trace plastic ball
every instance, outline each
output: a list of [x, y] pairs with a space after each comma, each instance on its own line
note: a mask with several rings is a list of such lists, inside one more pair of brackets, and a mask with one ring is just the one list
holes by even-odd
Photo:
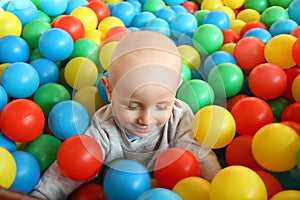
[[179, 37], [181, 33], [192, 30], [196, 30], [198, 26], [198, 23], [195, 17], [191, 14], [186, 12], [187, 13], [180, 13], [176, 15], [175, 16], [171, 21], [170, 24], [170, 28], [173, 35], [177, 38]]
[[198, 177], [188, 177], [181, 180], [173, 187], [172, 191], [176, 193], [183, 199], [195, 200], [204, 199], [209, 199], [210, 184], [211, 183], [206, 180], [202, 178]]
[[93, 10], [91, 8], [87, 7], [77, 7], [79, 8], [75, 8], [70, 14], [70, 16], [73, 16], [79, 19], [82, 23], [84, 27], [84, 30], [87, 31], [96, 29], [98, 24], [98, 20], [97, 16]]
[[61, 144], [60, 140], [54, 136], [49, 134], [41, 134], [40, 136], [26, 145], [24, 150], [34, 156], [37, 161], [39, 165], [40, 170], [43, 174], [48, 168], [56, 159], [58, 149]]
[[13, 183], [9, 189], [21, 192], [28, 193], [33, 190], [33, 189], [37, 184], [40, 178], [40, 168], [36, 158], [29, 153], [24, 151], [13, 151], [12, 154], [15, 160], [17, 169], [16, 174], [16, 176]]
[[225, 30], [230, 28], [230, 20], [228, 16], [224, 11], [218, 10], [215, 10], [211, 11], [205, 15], [202, 21], [202, 24], [212, 24], [216, 26], [221, 30]]
[[60, 28], [68, 32], [71, 36], [74, 41], [80, 38], [83, 38], [84, 36], [85, 31], [83, 23], [77, 18], [74, 16], [68, 15], [64, 15], [66, 16], [62, 16], [53, 24], [53, 28]]
[[291, 67], [293, 68], [286, 69], [285, 72], [287, 76], [287, 86], [285, 91], [282, 96], [294, 102], [295, 100], [292, 94], [292, 85], [294, 80], [300, 73], [300, 68], [296, 67]]
[[256, 37], [262, 40], [265, 45], [272, 37], [271, 33], [263, 28], [254, 28], [244, 33], [243, 37], [252, 37], [250, 36]]
[[298, 66], [300, 65], [300, 55], [299, 57], [300, 49], [300, 39], [298, 38], [297, 38], [293, 45], [291, 50], [292, 56], [293, 59]]
[[9, 151], [10, 152], [12, 152], [18, 149], [17, 148], [16, 142], [15, 142], [8, 138], [0, 132], [0, 147], [2, 147]]
[[190, 69], [183, 61], [181, 64], [181, 78], [183, 82], [184, 82], [188, 81], [192, 79], [192, 74]]
[[187, 11], [192, 14], [197, 11], [199, 10], [199, 6], [197, 5], [198, 4], [192, 1], [186, 1], [181, 4], [181, 5], [186, 8]]
[[223, 200], [244, 199], [248, 199], [267, 200], [267, 192], [264, 183], [257, 173], [249, 168], [242, 166], [230, 166], [222, 169], [220, 172], [216, 174], [211, 183], [210, 192], [210, 200], [218, 200], [222, 199]]
[[0, 159], [1, 163], [0, 168], [0, 173], [1, 177], [0, 184], [1, 187], [7, 189], [11, 186], [16, 176], [16, 171], [17, 171], [16, 167], [16, 163], [14, 158], [12, 154], [6, 149], [0, 146]]
[[114, 6], [112, 10], [111, 11], [111, 16], [114, 16], [122, 20], [122, 21], [126, 27], [127, 27], [131, 26], [134, 18], [136, 14], [135, 9], [134, 11], [134, 6], [128, 2], [121, 2]]
[[230, 53], [232, 56], [234, 53], [234, 49], [236, 45], [236, 43], [228, 43], [223, 45], [222, 45], [220, 49], [222, 51], [224, 51]]
[[232, 107], [240, 100], [244, 98], [249, 97], [248, 95], [244, 94], [238, 94], [234, 96], [228, 99], [227, 98], [226, 109], [231, 112]]
[[236, 125], [237, 133], [241, 135], [251, 135], [253, 136], [261, 127], [265, 125], [273, 122], [273, 114], [271, 109], [269, 105], [263, 100], [259, 98], [255, 97], [246, 97], [237, 102], [232, 108], [231, 113], [233, 116], [235, 120]]
[[[102, 82], [103, 81], [98, 81], [98, 82], [97, 86], [99, 95], [104, 102], [108, 104], [109, 102], [107, 95], [106, 90]], [[108, 73], [106, 72], [104, 73], [99, 77], [106, 76], [107, 78], [108, 74]]]
[[68, 15], [70, 15], [72, 12], [73, 11], [77, 8], [82, 7], [86, 7], [88, 3], [88, 1], [86, 0], [71, 0], [73, 1], [68, 1], [68, 3], [65, 13]]
[[255, 10], [260, 13], [261, 13], [266, 9], [269, 7], [269, 1], [267, 0], [246, 0], [244, 6], [247, 9], [251, 9]]
[[241, 38], [240, 34], [236, 32], [237, 31], [230, 29], [226, 29], [228, 30], [222, 30], [223, 36], [224, 37], [223, 46], [224, 44], [233, 43], [237, 43]]
[[264, 126], [258, 130], [254, 136], [252, 143], [252, 149], [253, 155], [256, 161], [265, 169], [275, 172], [282, 172], [287, 171], [291, 169], [296, 166], [296, 156], [300, 146], [300, 140], [298, 135], [296, 131], [287, 125], [279, 123], [272, 123]]
[[148, 22], [149, 21], [156, 18], [156, 17], [153, 13], [146, 11], [142, 11], [144, 12], [137, 13], [133, 21], [133, 26], [139, 28], [144, 28]]
[[177, 42], [177, 46], [186, 45], [190, 46], [192, 47], [193, 45], [192, 36], [193, 38], [194, 30], [190, 30], [190, 31], [185, 32], [181, 34], [178, 38]]
[[276, 194], [279, 192], [283, 191], [283, 188], [280, 182], [271, 174], [265, 171], [261, 170], [256, 170], [255, 172], [258, 174], [263, 181], [266, 187], [267, 192], [268, 196], [268, 199], [270, 199]]
[[70, 56], [73, 50], [74, 46], [73, 40], [69, 33], [66, 31], [59, 28], [53, 28], [46, 31], [40, 36], [39, 43], [38, 45], [41, 53], [44, 57], [49, 59], [55, 62], [64, 60]]
[[250, 70], [256, 67], [257, 65], [265, 62], [265, 58], [264, 53], [265, 45], [262, 40], [259, 39], [255, 37], [246, 37], [241, 39], [237, 42], [237, 43], [234, 50], [234, 57], [236, 60], [238, 66], [243, 69], [247, 69]]
[[10, 101], [3, 109], [0, 116], [1, 125], [1, 129], [4, 135], [10, 139], [17, 142], [28, 142], [33, 140], [39, 136], [43, 131], [44, 126], [45, 122], [44, 115], [41, 109], [37, 104], [30, 100], [26, 99], [15, 99], [17, 100]]
[[287, 99], [281, 96], [277, 98], [272, 100], [267, 101], [268, 104], [271, 108], [273, 113], [274, 119], [274, 121], [280, 122], [281, 120], [281, 116], [283, 111], [287, 106], [291, 104], [291, 103], [292, 102]]
[[146, 0], [143, 5], [143, 6], [142, 10], [148, 12], [150, 12], [154, 14], [159, 10], [166, 7], [166, 3], [162, 0]]
[[102, 166], [103, 162], [103, 155], [102, 150], [98, 142], [93, 138], [91, 136], [79, 134], [80, 135], [75, 135], [70, 137], [64, 141], [63, 141], [58, 150], [57, 155], [57, 164], [61, 172], [67, 177], [73, 180], [78, 181], [86, 181], [94, 177], [100, 170]]
[[42, 58], [38, 59], [37, 59], [30, 62], [30, 65], [32, 65], [38, 73], [40, 82], [40, 86], [41, 85], [48, 83], [54, 83], [58, 82], [59, 78], [59, 70], [57, 65], [52, 61], [48, 59]]
[[292, 121], [281, 121], [279, 122], [287, 125], [294, 129], [298, 134], [300, 137], [300, 123], [299, 123]]
[[97, 28], [105, 35], [107, 34], [108, 30], [112, 28], [112, 27], [119, 26], [125, 26], [125, 25], [122, 20], [118, 18], [113, 16], [110, 16], [105, 18], [99, 23]]
[[77, 57], [72, 59], [71, 59], [67, 64], [64, 71], [64, 76], [66, 81], [68, 85], [74, 89], [79, 89], [87, 86], [91, 86], [95, 84], [98, 78], [98, 69], [96, 65], [89, 59], [84, 57]]
[[5, 37], [3, 36], [11, 35], [20, 36], [22, 32], [22, 24], [18, 17], [14, 14], [10, 12], [6, 11], [1, 11], [0, 14], [0, 38]]
[[275, 172], [267, 171], [271, 174], [280, 182], [284, 190], [291, 190], [289, 189], [296, 190], [300, 190], [300, 174], [296, 167], [295, 167], [290, 170], [283, 172]]
[[106, 200], [106, 199], [103, 188], [101, 185], [94, 183], [86, 183], [82, 185], [77, 189], [70, 194], [68, 198], [71, 200], [84, 200], [88, 199], [93, 200]]
[[223, 37], [222, 31], [216, 26], [211, 24], [206, 24], [199, 26], [195, 31], [195, 32], [193, 36], [193, 44], [194, 46], [200, 53], [205, 54], [210, 54], [218, 50], [219, 50], [223, 43], [224, 38]]
[[224, 51], [218, 51], [214, 52], [208, 56], [206, 58], [203, 64], [203, 70], [206, 77], [208, 77], [209, 72], [215, 67], [220, 64], [227, 63], [227, 62], [229, 63], [236, 64], [235, 58], [229, 53]]
[[110, 28], [107, 32], [107, 33], [104, 38], [104, 42], [105, 44], [109, 42], [116, 41], [120, 41], [124, 35], [126, 35], [129, 31], [130, 33], [130, 29], [126, 27], [122, 26], [117, 26]]
[[168, 37], [170, 37], [171, 33], [170, 28], [168, 22], [167, 23], [164, 19], [158, 18], [154, 18], [156, 19], [153, 19], [147, 23], [144, 29], [144, 30], [148, 30], [161, 33]]
[[117, 41], [114, 41], [107, 43], [103, 45], [100, 51], [99, 56], [100, 63], [101, 65], [104, 70], [109, 71], [110, 67], [112, 54], [115, 48], [118, 43]]
[[176, 14], [175, 11], [169, 8], [163, 8], [159, 10], [155, 13], [155, 15], [158, 19], [159, 18], [163, 19], [169, 23], [170, 23], [173, 18], [174, 18]]
[[287, 11], [290, 18], [291, 19], [295, 21], [299, 24], [300, 22], [300, 17], [298, 13], [298, 12], [300, 8], [300, 2], [299, 0], [296, 0], [292, 1], [288, 7], [288, 11]]
[[195, 176], [200, 176], [200, 166], [195, 156], [189, 151], [185, 149], [181, 148], [174, 147], [165, 150], [159, 154], [154, 164], [154, 175], [159, 185], [164, 188], [171, 189], [181, 180], [188, 177]]
[[235, 121], [231, 113], [224, 108], [216, 105], [212, 105], [201, 108], [196, 114], [192, 126], [192, 130], [194, 134], [197, 141], [204, 146], [216, 149], [224, 147], [230, 143], [234, 137], [236, 129]]
[[233, 9], [237, 9], [243, 6], [245, 2], [245, 0], [237, 0], [239, 1], [235, 0], [223, 0], [224, 5], [225, 5]]
[[298, 114], [300, 110], [300, 102], [295, 102], [291, 104], [284, 109], [282, 113], [281, 120], [284, 121], [293, 121], [299, 123], [300, 123], [299, 115]]
[[8, 11], [14, 14], [18, 17], [22, 24], [22, 26], [26, 25], [30, 21], [38, 18], [38, 11], [37, 7], [33, 4], [31, 0], [21, 0], [23, 1], [15, 0], [10, 0], [10, 1], [7, 6], [6, 11]]
[[211, 86], [214, 91], [216, 96], [219, 97], [229, 98], [237, 94], [241, 91], [243, 84], [244, 80], [244, 76], [242, 70], [237, 65], [232, 63], [227, 62], [225, 63], [219, 64], [215, 67], [209, 72], [207, 81]]
[[166, 4], [171, 6], [183, 4], [182, 3], [186, 2], [186, 0], [165, 0]]
[[285, 191], [281, 191], [275, 194], [271, 199], [272, 200], [281, 200], [285, 199], [292, 200], [298, 200], [300, 197], [300, 191], [298, 190], [283, 190]]
[[33, 66], [24, 62], [17, 62], [10, 65], [3, 71], [2, 76], [2, 85], [6, 91], [9, 96], [17, 98], [25, 98], [30, 96], [36, 91], [38, 87], [40, 82], [38, 73]]
[[249, 82], [248, 82], [251, 92], [256, 96], [267, 100], [274, 99], [280, 96], [285, 91], [287, 83], [287, 77], [283, 69], [280, 67], [274, 64], [270, 63], [266, 63], [258, 65], [250, 72], [249, 77]]
[[123, 199], [125, 195], [127, 200], [135, 200], [142, 194], [146, 191], [150, 189], [151, 186], [150, 175], [145, 166], [138, 162], [133, 160], [119, 160], [118, 162], [114, 163], [111, 167], [107, 172], [104, 178], [103, 185], [105, 196], [109, 199]]
[[68, 1], [64, 0], [40, 0], [40, 9], [44, 12], [49, 16], [55, 17], [56, 16], [63, 14], [66, 10], [68, 5]]
[[232, 29], [236, 31], [238, 33], [240, 33], [243, 28], [246, 24], [247, 23], [242, 20], [238, 19], [233, 19], [235, 20], [231, 20], [230, 27], [230, 29]]
[[247, 135], [242, 135], [235, 137], [228, 145], [226, 149], [225, 156], [226, 163], [228, 166], [239, 165], [247, 167], [253, 170], [261, 170], [263, 169], [256, 161], [253, 156], [251, 146], [253, 138], [253, 136]]
[[290, 34], [292, 30], [299, 26], [298, 25], [294, 20], [290, 19], [280, 19], [282, 20], [278, 20], [271, 25], [269, 29], [269, 32], [274, 36], [281, 34]]
[[211, 11], [209, 10], [199, 10], [194, 13], [193, 14], [195, 17], [198, 23], [198, 25], [202, 25], [202, 22], [204, 18], [206, 15], [207, 14]]
[[188, 12], [185, 7], [184, 7], [181, 5], [176, 5], [169, 7], [177, 14], [175, 15], [182, 13], [188, 13]]
[[160, 199], [177, 200], [181, 200], [180, 196], [173, 192], [173, 191], [163, 188], [153, 188], [151, 189], [150, 189], [141, 194], [137, 199], [138, 200], [153, 200]]
[[192, 46], [186, 45], [181, 45], [177, 47], [179, 48], [178, 49], [180, 54], [183, 62], [192, 70], [199, 69], [201, 63], [201, 59], [200, 55], [196, 49]]
[[223, 1], [221, 0], [203, 0], [201, 4], [201, 9], [204, 10], [213, 10], [222, 6], [224, 6]]
[[249, 22], [245, 24], [242, 28], [240, 32], [241, 37], [242, 36], [247, 32], [252, 29], [259, 28], [266, 29], [264, 30], [268, 31], [268, 29], [265, 24], [261, 23], [263, 22], [251, 21], [253, 22]]
[[8, 101], [8, 96], [6, 91], [3, 87], [3, 86], [0, 85], [0, 112], [1, 112], [3, 108], [7, 105]]
[[50, 129], [54, 135], [60, 139], [64, 140], [74, 135], [84, 133], [88, 126], [89, 121], [89, 117], [87, 112], [84, 106], [77, 102], [72, 100], [66, 100], [58, 103], [53, 106], [49, 114], [48, 119], [48, 124]]
[[27, 43], [22, 37], [13, 35], [9, 35], [1, 38], [0, 39], [0, 62], [3, 63], [25, 62], [29, 59], [30, 51], [30, 49]]
[[92, 9], [95, 13], [97, 15], [98, 23], [103, 19], [109, 16], [110, 16], [111, 13], [109, 8], [106, 4], [105, 2], [101, 1], [90, 1], [86, 6]]
[[279, 20], [284, 19], [289, 19], [289, 15], [287, 11], [283, 8], [279, 6], [271, 6], [267, 8], [261, 13], [260, 22], [264, 23], [269, 29], [273, 23]]
[[202, 80], [192, 79], [192, 80], [185, 82], [181, 85], [177, 91], [177, 95], [176, 93], [177, 98], [187, 103], [194, 113], [195, 113], [200, 109], [208, 105], [210, 105], [214, 102], [215, 96], [212, 87], [206, 82]]
[[101, 45], [103, 41], [105, 36], [104, 35], [102, 32], [96, 29], [94, 30], [86, 31], [84, 37], [85, 38], [89, 39], [93, 41], [99, 46], [101, 46]]
[[300, 75], [298, 75], [293, 81], [291, 89], [292, 89], [292, 94], [294, 99], [298, 102], [300, 102]]
[[241, 11], [237, 14], [236, 18], [241, 20], [247, 23], [250, 22], [255, 21], [259, 21], [260, 17], [259, 11], [258, 13], [256, 10], [252, 9], [245, 9]]

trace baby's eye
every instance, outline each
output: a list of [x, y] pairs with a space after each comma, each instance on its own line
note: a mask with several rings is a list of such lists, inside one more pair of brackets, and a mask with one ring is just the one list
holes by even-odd
[[137, 104], [130, 104], [129, 106], [128, 104], [128, 109], [131, 110], [137, 110], [141, 108], [141, 106]]
[[156, 109], [159, 110], [167, 110], [169, 107], [170, 106], [164, 105], [156, 105]]

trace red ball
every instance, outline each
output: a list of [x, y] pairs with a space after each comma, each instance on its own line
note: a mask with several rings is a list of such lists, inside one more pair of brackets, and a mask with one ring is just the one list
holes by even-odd
[[71, 194], [68, 199], [71, 200], [106, 200], [106, 198], [104, 192], [103, 187], [98, 184], [92, 183], [86, 183], [82, 185], [77, 189], [73, 192]]
[[228, 111], [231, 111], [232, 107], [239, 101], [244, 98], [249, 97], [248, 95], [244, 94], [238, 94], [232, 97], [227, 100], [226, 107]]
[[199, 9], [198, 5], [194, 2], [192, 1], [187, 1], [181, 4], [184, 8], [186, 8], [187, 11], [192, 14], [196, 11], [200, 10]]
[[236, 45], [234, 49], [233, 55], [236, 60], [238, 66], [242, 69], [246, 69], [250, 70], [257, 66], [257, 65], [261, 64], [265, 62], [264, 50], [265, 44], [258, 38], [254, 37], [250, 36], [252, 37], [246, 37], [239, 40]]
[[235, 120], [236, 124], [237, 133], [241, 135], [251, 135], [253, 136], [261, 127], [265, 125], [273, 122], [273, 113], [271, 107], [263, 100], [259, 98], [255, 97], [246, 97], [237, 102], [233, 107], [231, 111], [231, 113], [233, 116]]
[[69, 15], [65, 15], [61, 17], [54, 23], [53, 24], [53, 28], [60, 28], [68, 32], [71, 36], [74, 42], [76, 40], [84, 37], [85, 31], [83, 23], [77, 18], [73, 16]]
[[287, 125], [294, 129], [298, 134], [300, 138], [300, 123], [299, 123], [292, 121], [281, 121], [280, 123], [286, 124]]
[[290, 35], [292, 35], [296, 37], [297, 38], [299, 38], [300, 36], [300, 26], [299, 26], [295, 28], [290, 32]]
[[2, 110], [0, 116], [1, 130], [4, 135], [10, 139], [16, 142], [29, 142], [37, 138], [41, 134], [43, 133], [43, 129], [45, 124], [45, 118], [42, 109], [34, 102], [30, 100], [26, 99], [16, 99], [8, 103]]
[[300, 66], [300, 39], [299, 36], [293, 45], [292, 48], [292, 55], [293, 59], [298, 66]]
[[225, 29], [227, 30], [222, 30], [223, 35], [224, 39], [223, 44], [232, 43], [236, 43], [241, 39], [240, 34], [235, 31], [236, 30], [230, 29]]
[[115, 26], [111, 28], [107, 31], [107, 32], [105, 36], [103, 44], [104, 42], [105, 44], [113, 41], [117, 41], [121, 40], [121, 39], [125, 34], [130, 32], [130, 31], [127, 27], [121, 26]]
[[267, 26], [264, 23], [256, 21], [253, 21], [246, 23], [243, 27], [240, 32], [240, 35], [241, 37], [248, 31], [255, 28], [262, 28], [266, 30], [268, 30]]
[[293, 103], [289, 105], [283, 110], [281, 118], [281, 121], [292, 121], [298, 123], [300, 123], [300, 119], [299, 115], [300, 111], [300, 102], [296, 102], [294, 103]]
[[176, 148], [170, 148], [162, 152], [157, 158], [154, 165], [154, 173], [156, 180], [160, 187], [163, 187], [168, 189], [172, 189], [176, 184], [178, 182], [184, 178], [194, 176], [200, 176], [200, 166], [195, 156], [189, 151], [185, 149], [174, 147]]
[[298, 67], [294, 67], [286, 69], [285, 68], [285, 72], [287, 76], [287, 85], [285, 90], [283, 94], [281, 95], [284, 97], [288, 99], [293, 102], [295, 102], [295, 100], [292, 94], [292, 91], [291, 90], [294, 79], [300, 74], [300, 68]]
[[93, 10], [95, 13], [97, 17], [98, 21], [98, 23], [103, 19], [109, 16], [110, 16], [110, 10], [106, 3], [105, 3], [102, 1], [97, 1], [93, 0], [95, 1], [91, 1], [85, 6]]
[[284, 70], [280, 67], [274, 64], [270, 63], [265, 63], [257, 66], [250, 72], [248, 80], [248, 84], [251, 91], [254, 95], [260, 98], [268, 100], [274, 99], [282, 95], [286, 88], [287, 84], [287, 76]]
[[258, 174], [264, 183], [266, 187], [268, 199], [269, 199], [277, 193], [284, 190], [280, 182], [274, 176], [269, 173], [265, 171], [259, 170], [254, 171]]
[[225, 156], [226, 162], [228, 166], [237, 165], [241, 165], [250, 168], [254, 170], [260, 170], [264, 169], [256, 162], [252, 153], [252, 149], [251, 147], [253, 136], [247, 135], [242, 135], [233, 139], [228, 145], [226, 149]]
[[94, 177], [98, 173], [102, 166], [103, 162], [103, 156], [102, 151], [100, 146], [96, 140], [90, 136], [86, 135], [79, 134], [70, 137], [65, 140], [61, 145], [58, 150], [57, 157], [57, 162], [58, 166], [63, 174], [67, 177], [76, 181], [85, 181], [90, 179]]

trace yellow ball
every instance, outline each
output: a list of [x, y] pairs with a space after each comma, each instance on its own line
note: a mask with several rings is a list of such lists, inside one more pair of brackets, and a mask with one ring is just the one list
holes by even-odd
[[182, 60], [191, 70], [199, 69], [201, 61], [200, 55], [197, 50], [193, 47], [189, 45], [181, 45], [177, 47], [180, 53]]
[[97, 28], [98, 23], [98, 19], [96, 14], [95, 13], [91, 8], [87, 7], [77, 7], [79, 8], [75, 8], [70, 14], [70, 15], [75, 17], [79, 19], [82, 23], [84, 27], [85, 31], [93, 30]]
[[2, 77], [1, 79], [3, 71], [11, 64], [9, 63], [2, 63], [4, 64], [0, 64], [0, 85], [2, 82]]
[[284, 69], [287, 69], [292, 67], [296, 64], [292, 56], [292, 48], [297, 38], [289, 34], [281, 34], [276, 36], [275, 36], [270, 39], [265, 46], [264, 53], [267, 62], [275, 64]]
[[297, 102], [300, 102], [300, 75], [299, 75], [293, 80], [292, 87], [292, 94], [294, 98]]
[[257, 10], [251, 9], [245, 9], [241, 11], [240, 11], [237, 16], [236, 19], [239, 19], [247, 23], [250, 22], [254, 21], [258, 21], [260, 20], [260, 16], [259, 12], [255, 11]]
[[235, 13], [232, 8], [231, 8], [227, 6], [222, 6], [217, 8], [216, 9], [216, 10], [220, 10], [225, 12], [228, 16], [230, 20], [234, 20], [236, 18]]
[[112, 16], [109, 16], [100, 21], [99, 25], [98, 26], [98, 30], [102, 32], [105, 36], [107, 34], [108, 30], [109, 30], [113, 27], [120, 26], [126, 27], [125, 26], [122, 20], [116, 17]]
[[18, 17], [12, 13], [7, 11], [0, 11], [0, 38], [1, 38], [8, 35], [13, 35], [20, 36], [22, 31], [22, 24]]
[[245, 0], [223, 0], [224, 5], [225, 5], [233, 9], [237, 9], [243, 6], [245, 2]]
[[223, 2], [221, 1], [223, 0], [203, 0], [201, 4], [201, 10], [214, 10], [218, 8], [219, 7], [224, 6]]
[[104, 34], [100, 31], [96, 29], [92, 30], [86, 31], [85, 32], [84, 38], [87, 38], [92, 40], [93, 41], [99, 46], [101, 45], [104, 39]]
[[267, 170], [274, 172], [284, 172], [289, 170], [296, 166], [297, 153], [300, 147], [300, 141], [299, 137], [297, 133], [294, 129], [287, 125], [279, 123], [272, 123], [264, 126], [257, 131], [253, 138], [251, 147], [253, 155], [258, 164]]
[[230, 29], [234, 30], [238, 33], [240, 33], [242, 28], [245, 26], [246, 22], [242, 21], [244, 20], [237, 19], [233, 19], [235, 20], [231, 20], [230, 27]]
[[210, 192], [210, 200], [267, 200], [267, 193], [266, 188], [264, 183], [257, 173], [251, 169], [243, 166], [230, 166], [224, 168], [216, 174], [211, 183]]
[[207, 147], [211, 148], [215, 148], [215, 149], [224, 147], [230, 143], [234, 137], [236, 130], [236, 125], [233, 117], [229, 111], [224, 108], [220, 106], [214, 105], [210, 105], [202, 108], [197, 112], [194, 118], [192, 126], [192, 130], [194, 134], [197, 141], [201, 144]]
[[235, 55], [233, 54], [234, 52], [234, 48], [235, 50], [236, 43], [227, 43], [223, 45], [222, 45], [220, 49], [221, 51], [225, 51], [231, 54], [231, 55]]
[[115, 41], [107, 43], [101, 47], [100, 51], [99, 56], [100, 63], [103, 69], [107, 71], [109, 71], [110, 67], [112, 54], [115, 48], [118, 43], [118, 41]]
[[210, 183], [206, 180], [200, 177], [188, 177], [181, 180], [176, 184], [172, 190], [174, 192], [180, 196], [183, 200], [210, 200], [209, 194], [210, 190]]
[[96, 65], [89, 59], [85, 57], [76, 57], [72, 59], [67, 63], [67, 64], [64, 71], [64, 76], [66, 81], [68, 85], [74, 89], [78, 89], [89, 86], [93, 86], [96, 82], [98, 78], [98, 70]]
[[277, 193], [273, 196], [272, 197], [270, 200], [299, 200], [300, 198], [300, 191], [298, 190], [285, 190], [281, 191]]
[[10, 152], [6, 149], [0, 146], [0, 183], [0, 187], [7, 189], [11, 186], [16, 176], [16, 164], [14, 158]]

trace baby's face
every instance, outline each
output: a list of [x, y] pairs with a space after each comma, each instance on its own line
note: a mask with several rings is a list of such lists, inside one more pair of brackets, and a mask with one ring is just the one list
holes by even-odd
[[160, 85], [150, 84], [136, 89], [129, 99], [127, 98], [120, 98], [116, 99], [113, 103], [115, 112], [120, 122], [123, 126], [126, 129], [133, 135], [140, 137], [146, 137], [152, 134], [157, 130], [162, 128], [168, 120], [172, 112], [173, 107], [175, 99], [174, 93], [173, 93], [168, 89]]

